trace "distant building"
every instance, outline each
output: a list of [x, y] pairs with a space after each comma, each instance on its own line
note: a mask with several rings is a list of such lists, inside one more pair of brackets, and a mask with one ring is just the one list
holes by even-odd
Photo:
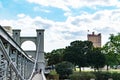
[[101, 47], [101, 33], [97, 34], [96, 35], [93, 31], [92, 34], [88, 34], [87, 36], [88, 40], [89, 41], [93, 42], [93, 46], [96, 47]]

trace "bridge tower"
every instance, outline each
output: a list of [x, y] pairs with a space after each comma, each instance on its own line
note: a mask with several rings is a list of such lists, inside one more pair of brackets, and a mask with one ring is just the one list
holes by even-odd
[[21, 46], [23, 42], [27, 41], [31, 41], [35, 43], [36, 47], [36, 50], [35, 51], [31, 50], [33, 51], [27, 51], [29, 50], [25, 51], [28, 55], [31, 55], [34, 59], [36, 56], [37, 51], [39, 54], [38, 53], [37, 65], [38, 65], [37, 69], [42, 69], [44, 72], [45, 67], [45, 63], [44, 52], [44, 29], [38, 29], [36, 30], [37, 36], [35, 37], [21, 37], [20, 34], [21, 30], [17, 29], [13, 30], [13, 38], [16, 42], [16, 44], [17, 42], [19, 46]]

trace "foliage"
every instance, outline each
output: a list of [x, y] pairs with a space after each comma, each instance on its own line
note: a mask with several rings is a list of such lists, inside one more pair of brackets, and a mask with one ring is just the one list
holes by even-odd
[[59, 74], [56, 74], [58, 73], [54, 70], [51, 70], [49, 74], [48, 75], [47, 77], [46, 75], [47, 79], [51, 80], [51, 79], [55, 80], [59, 80]]
[[[109, 66], [113, 67], [111, 66], [118, 65], [119, 64], [117, 56], [118, 58], [119, 54], [115, 54], [114, 51], [114, 49], [111, 49], [110, 44], [109, 42], [107, 43], [103, 46], [102, 52], [105, 54], [106, 59], [106, 63], [107, 67]], [[108, 68], [107, 69], [108, 71]]]
[[89, 79], [94, 78], [95, 79], [96, 78], [94, 74], [89, 72], [80, 72], [78, 73], [78, 72], [70, 75], [70, 80], [91, 80]]
[[73, 70], [73, 66], [72, 63], [65, 61], [64, 62], [58, 63], [55, 67], [57, 73], [59, 74], [61, 78], [65, 78], [69, 76], [71, 73], [72, 75]]
[[111, 74], [113, 75], [112, 76], [113, 80], [120, 80], [120, 73], [115, 72]]
[[112, 72], [94, 72], [95, 76], [96, 76], [96, 80], [108, 80], [108, 78], [112, 78], [114, 80], [120, 80], [120, 73], [116, 72], [110, 73]]
[[104, 55], [101, 51], [101, 48], [94, 48], [93, 51], [89, 52], [89, 54], [87, 54], [87, 58], [89, 65], [93, 67], [98, 70], [100, 69], [98, 68], [101, 68], [105, 66], [105, 62], [106, 60]]
[[105, 65], [105, 60], [106, 62], [105, 56], [98, 47], [97, 50], [96, 48], [93, 52], [95, 57], [94, 60], [96, 61], [92, 62], [95, 64], [93, 64], [95, 68], [100, 69], [98, 68], [103, 68]]
[[46, 56], [47, 61], [48, 59], [47, 63], [48, 61], [48, 65], [54, 65], [63, 61], [63, 55], [64, 49], [56, 49], [58, 50], [54, 50], [50, 53], [47, 53]]
[[54, 70], [51, 70], [49, 74], [52, 75], [56, 75], [58, 73]]
[[111, 44], [112, 45], [114, 46], [110, 46], [114, 48], [114, 53], [118, 53], [116, 54], [120, 53], [120, 33], [117, 34], [119, 35], [113, 35], [112, 33], [109, 39], [111, 40], [109, 41]]
[[109, 41], [103, 46], [103, 50], [102, 50], [106, 57], [106, 65], [109, 66], [118, 65], [120, 61], [120, 33], [117, 34], [119, 35], [115, 35], [111, 34], [109, 38]]
[[109, 72], [92, 72], [95, 74], [96, 78], [96, 80], [109, 80], [107, 79], [112, 77], [112, 74]]
[[96, 80], [109, 80], [107, 79], [112, 78], [114, 80], [120, 80], [120, 73], [116, 72], [79, 72], [81, 73], [77, 72], [70, 75], [70, 80], [91, 80], [89, 79], [94, 78]]
[[66, 47], [65, 51], [64, 52], [64, 60], [68, 61], [74, 64], [75, 65], [79, 66], [79, 68], [84, 67], [88, 65], [87, 62], [86, 54], [93, 48], [92, 42], [88, 41], [74, 41], [70, 43], [70, 46]]

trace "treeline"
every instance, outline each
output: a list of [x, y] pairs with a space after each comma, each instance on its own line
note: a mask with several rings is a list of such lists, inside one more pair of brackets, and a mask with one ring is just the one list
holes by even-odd
[[[118, 35], [111, 34], [109, 38], [109, 40], [104, 46], [100, 48], [101, 47], [97, 48], [93, 47], [93, 43], [90, 41], [83, 41], [77, 40], [70, 43], [70, 46], [68, 46], [65, 48], [54, 50], [52, 52], [48, 53], [47, 52], [45, 56], [47, 60], [49, 66], [55, 65], [64, 61], [72, 62], [71, 63], [75, 66], [73, 67], [78, 66], [80, 69], [81, 72], [81, 67], [91, 67], [95, 69], [93, 70], [98, 70], [106, 65], [112, 67], [116, 66], [120, 64], [120, 33], [116, 34]], [[108, 68], [107, 69], [108, 71]]]

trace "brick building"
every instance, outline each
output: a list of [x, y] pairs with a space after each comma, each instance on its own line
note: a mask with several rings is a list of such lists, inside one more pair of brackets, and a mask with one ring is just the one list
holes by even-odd
[[101, 33], [97, 34], [96, 35], [93, 31], [92, 34], [89, 34], [87, 35], [88, 41], [92, 41], [93, 42], [93, 46], [96, 47], [101, 47]]

